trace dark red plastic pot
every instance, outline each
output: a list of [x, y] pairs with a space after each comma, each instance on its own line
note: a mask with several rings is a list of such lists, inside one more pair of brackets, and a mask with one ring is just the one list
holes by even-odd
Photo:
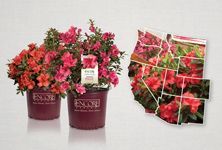
[[57, 118], [60, 116], [60, 107], [61, 99], [59, 95], [53, 94], [48, 90], [45, 90], [41, 88], [37, 88], [30, 91], [27, 91], [27, 99], [28, 115], [30, 118], [42, 120], [49, 120]]
[[89, 90], [85, 93], [79, 97], [75, 97], [72, 93], [68, 93], [68, 104], [69, 122], [70, 126], [75, 128], [82, 129], [87, 129], [85, 130], [101, 128], [105, 126], [106, 107], [107, 99], [108, 89], [101, 89], [99, 90]]

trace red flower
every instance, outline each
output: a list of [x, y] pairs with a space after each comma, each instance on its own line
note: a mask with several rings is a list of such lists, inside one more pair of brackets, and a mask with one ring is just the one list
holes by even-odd
[[26, 71], [21, 75], [21, 79], [20, 77], [18, 83], [19, 81], [19, 87], [20, 89], [24, 89], [26, 87], [30, 90], [34, 88], [35, 84], [35, 82], [31, 80], [30, 75], [31, 77], [31, 73], [27, 71]]
[[177, 123], [178, 117], [178, 111], [179, 107], [176, 101], [173, 101], [168, 104], [161, 104], [159, 108], [160, 113], [160, 117], [171, 123]]
[[31, 69], [35, 72], [33, 73], [40, 73], [38, 72], [42, 69], [42, 65], [38, 65], [33, 68]]
[[43, 73], [41, 74], [37, 77], [38, 83], [39, 81], [38, 86], [40, 87], [44, 86], [45, 87], [49, 86], [50, 82], [49, 83], [50, 76], [46, 73], [47, 74]]
[[176, 83], [175, 82], [175, 72], [171, 70], [165, 70], [163, 71], [162, 71], [161, 75], [161, 79], [164, 80], [165, 78], [165, 82], [164, 87], [165, 88], [171, 91], [173, 89], [168, 85]]
[[167, 70], [167, 72], [165, 70], [161, 73], [161, 77], [162, 79], [164, 74], [165, 76], [164, 72], [166, 72], [167, 73], [165, 78], [165, 83], [166, 85], [170, 84], [174, 84], [175, 82], [175, 71], [171, 70]]
[[30, 51], [34, 50], [36, 48], [36, 44], [34, 43], [30, 43], [28, 46]]
[[201, 104], [200, 100], [198, 99], [193, 99], [194, 97], [195, 96], [191, 93], [187, 92], [182, 95], [185, 97], [191, 97], [189, 98], [182, 98], [182, 104], [190, 107], [190, 112], [194, 114], [195, 113], [197, 112], [198, 108]]
[[149, 88], [153, 91], [157, 91], [157, 89], [161, 86], [161, 82], [159, 78], [157, 77], [148, 77], [145, 81], [145, 82]]
[[15, 65], [20, 65], [22, 61], [22, 57], [20, 55], [16, 56], [13, 60], [13, 63], [17, 64]]
[[12, 78], [13, 78], [17, 75], [18, 71], [16, 68], [15, 64], [13, 63], [12, 63], [8, 65], [9, 69], [9, 77]]
[[41, 52], [42, 51], [33, 50], [30, 54], [33, 58], [34, 59], [38, 62], [40, 59], [44, 57], [45, 53]]
[[31, 58], [27, 60], [27, 62], [28, 66], [32, 69], [37, 66], [38, 66], [38, 65], [34, 59]]
[[[182, 77], [176, 77], [175, 80], [176, 84], [178, 88], [185, 88], [187, 85], [187, 80], [182, 79], [184, 78]], [[186, 76], [188, 75], [184, 73], [182, 74], [178, 74], [178, 76]], [[184, 82], [182, 81], [184, 80]]]

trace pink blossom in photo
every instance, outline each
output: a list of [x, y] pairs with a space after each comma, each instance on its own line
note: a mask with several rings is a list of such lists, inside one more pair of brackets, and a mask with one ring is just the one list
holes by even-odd
[[88, 54], [86, 58], [83, 58], [82, 65], [83, 63], [83, 68], [95, 68], [97, 64], [97, 57], [91, 54], [89, 56]]

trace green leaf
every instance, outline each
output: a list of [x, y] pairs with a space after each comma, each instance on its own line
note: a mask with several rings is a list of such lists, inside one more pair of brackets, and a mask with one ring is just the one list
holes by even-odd
[[194, 48], [196, 55], [200, 58], [202, 58], [202, 56], [200, 52], [198, 47], [196, 47]]
[[192, 119], [195, 120], [197, 120], [197, 116], [192, 114], [187, 115]]
[[201, 119], [203, 119], [203, 114], [202, 114], [198, 112], [196, 112], [196, 116]]

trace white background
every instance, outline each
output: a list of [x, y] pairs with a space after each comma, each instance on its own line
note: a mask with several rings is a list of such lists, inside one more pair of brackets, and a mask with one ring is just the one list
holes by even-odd
[[[53, 0], [0, 0], [0, 111], [0, 149], [5, 150], [34, 150], [45, 149], [49, 150], [54, 149], [92, 149], [102, 150], [107, 149], [111, 150], [118, 149], [158, 150], [163, 149], [175, 150], [179, 149], [184, 150], [198, 150], [221, 149], [222, 145], [222, 111], [221, 107], [222, 103], [221, 95], [222, 75], [222, 50], [221, 46], [222, 40], [222, 2], [218, 0], [172, 0], [142, 0], [128, 1], [124, 0], [120, 1], [114, 0], [87, 0], [63, 0], [59, 1]], [[7, 59], [11, 59], [31, 42], [41, 43], [45, 35], [44, 34], [51, 26], [63, 31], [67, 30], [71, 24], [80, 27], [84, 30], [88, 29], [88, 18], [94, 18], [97, 24], [105, 31], [113, 31], [116, 35], [116, 43], [120, 49], [125, 51], [129, 54], [122, 64], [124, 70], [120, 80], [119, 86], [109, 92], [108, 107], [106, 124], [105, 128], [93, 131], [83, 131], [70, 128], [68, 124], [68, 115], [67, 111], [66, 100], [62, 101], [61, 118], [53, 121], [38, 121], [32, 120], [27, 118], [26, 96], [16, 95], [16, 88], [13, 84], [13, 81], [7, 78], [6, 69]], [[177, 126], [168, 124], [153, 116], [145, 114], [144, 110], [137, 102], [133, 100], [133, 96], [130, 90], [130, 83], [127, 74], [130, 55], [134, 48], [137, 37], [137, 29], [142, 27], [150, 27], [181, 35], [199, 38], [205, 38], [208, 40], [205, 73], [205, 78], [211, 79], [211, 97], [206, 107], [205, 125], [201, 125]]]

